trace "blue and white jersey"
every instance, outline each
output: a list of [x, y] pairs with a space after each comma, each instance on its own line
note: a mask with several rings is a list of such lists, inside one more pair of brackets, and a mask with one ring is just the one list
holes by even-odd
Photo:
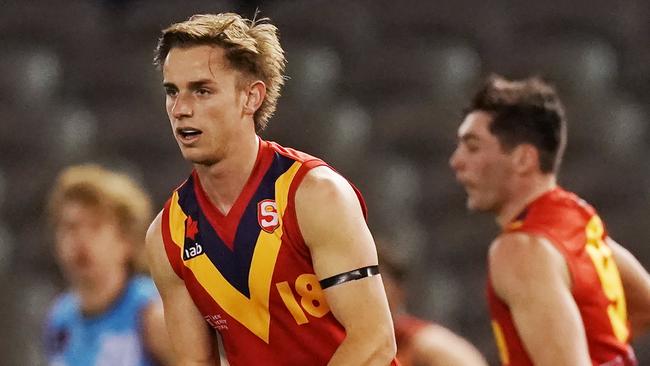
[[159, 294], [150, 278], [142, 276], [138, 276], [129, 280], [123, 293], [107, 311], [101, 314], [90, 317], [82, 315], [77, 296], [69, 292], [62, 294], [54, 303], [46, 320], [45, 335], [45, 346], [49, 366], [152, 366], [156, 364], [145, 350], [141, 333], [141, 313], [153, 301], [159, 301]]

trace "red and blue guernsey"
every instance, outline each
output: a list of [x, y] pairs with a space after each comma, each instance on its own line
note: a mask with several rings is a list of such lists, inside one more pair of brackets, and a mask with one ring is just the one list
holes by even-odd
[[[192, 298], [207, 322], [220, 333], [229, 363], [233, 366], [258, 365], [326, 365], [345, 336], [345, 330], [331, 313], [313, 268], [310, 252], [306, 246], [297, 224], [294, 202], [296, 190], [308, 171], [316, 167], [326, 165], [322, 160], [260, 139], [258, 156], [250, 178], [229, 213], [225, 216], [210, 203], [195, 171], [172, 195], [163, 209], [162, 227], [164, 244], [168, 258], [176, 274], [183, 279]], [[361, 205], [365, 212], [365, 203], [357, 190]]]
[[[563, 256], [569, 269], [572, 282], [572, 294], [580, 312], [584, 324], [590, 357], [594, 366], [633, 366], [637, 364], [633, 351], [629, 344], [630, 334], [625, 297], [619, 273], [611, 251], [606, 242], [607, 233], [601, 220], [592, 207], [575, 195], [560, 188], [556, 188], [546, 193], [531, 203], [518, 218], [507, 226], [504, 232], [523, 232], [546, 238]], [[524, 347], [513, 321], [509, 308], [496, 294], [488, 280], [488, 297], [494, 333], [503, 366], [532, 366], [533, 364]]]

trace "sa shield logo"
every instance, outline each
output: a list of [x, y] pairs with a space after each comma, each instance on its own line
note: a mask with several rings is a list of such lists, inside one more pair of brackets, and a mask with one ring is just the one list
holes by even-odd
[[279, 216], [276, 203], [275, 201], [269, 199], [265, 199], [258, 203], [258, 208], [257, 212], [258, 222], [261, 228], [266, 232], [271, 233], [278, 228], [279, 224]]

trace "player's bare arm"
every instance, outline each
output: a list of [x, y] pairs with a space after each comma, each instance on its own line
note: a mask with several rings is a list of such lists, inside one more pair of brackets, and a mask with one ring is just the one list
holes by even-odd
[[524, 347], [536, 366], [591, 366], [585, 332], [580, 313], [571, 293], [571, 281], [569, 271], [562, 255], [546, 239], [522, 233], [511, 233], [502, 235], [496, 239], [490, 249], [489, 256], [490, 277], [496, 293], [510, 308], [516, 328], [521, 337]]
[[[318, 167], [308, 173], [296, 193], [296, 212], [300, 230], [313, 258], [315, 272], [320, 280], [365, 267], [377, 265], [378, 261], [373, 239], [366, 224], [359, 201], [353, 189], [347, 181], [327, 167]], [[346, 337], [331, 359], [328, 365], [389, 365], [395, 356], [396, 350], [392, 322], [381, 277], [376, 274], [364, 278], [335, 285], [324, 290], [326, 299], [333, 314], [346, 330]]]
[[173, 335], [171, 341], [175, 355], [175, 361], [177, 366], [210, 366], [219, 365], [219, 357], [218, 350], [215, 346], [215, 336], [206, 323], [193, 302], [183, 282], [173, 270], [167, 258], [162, 240], [161, 229], [162, 214], [160, 213], [154, 220], [147, 233], [146, 240], [147, 252], [151, 273], [162, 298], [167, 331], [169, 335]]
[[144, 343], [147, 350], [161, 365], [170, 366], [175, 365], [173, 349], [172, 349], [169, 336], [165, 325], [164, 312], [162, 302], [159, 300], [150, 303], [144, 310], [142, 314], [142, 327]]
[[607, 238], [607, 243], [611, 250], [618, 268], [625, 294], [628, 314], [628, 318], [632, 326], [632, 335], [640, 335], [650, 331], [650, 275], [637, 259], [626, 249], [610, 238]]
[[414, 364], [424, 366], [487, 366], [488, 364], [480, 353], [469, 342], [443, 327], [430, 325], [420, 331], [415, 335], [411, 345]]

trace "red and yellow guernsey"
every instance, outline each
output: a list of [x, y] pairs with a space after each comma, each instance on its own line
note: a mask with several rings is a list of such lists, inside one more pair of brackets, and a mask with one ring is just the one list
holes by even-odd
[[[581, 315], [586, 333], [590, 356], [594, 366], [632, 366], [637, 364], [633, 350], [629, 345], [630, 331], [624, 293], [618, 270], [610, 249], [605, 242], [607, 234], [602, 222], [592, 207], [574, 194], [560, 188], [556, 188], [544, 194], [529, 205], [519, 217], [505, 228], [504, 232], [523, 232], [546, 238], [564, 257], [569, 269], [572, 282], [572, 293]], [[493, 329], [502, 364], [506, 366], [528, 366], [533, 364], [525, 349], [516, 329], [508, 306], [498, 298], [489, 279], [487, 291]]]
[[[220, 213], [209, 201], [195, 172], [172, 194], [163, 211], [162, 225], [163, 239], [168, 259], [177, 275], [183, 279], [194, 302], [206, 320], [222, 337], [228, 361], [233, 366], [262, 365], [326, 365], [345, 336], [345, 330], [331, 313], [314, 270], [311, 257], [297, 225], [294, 200], [297, 188], [309, 170], [326, 164], [321, 160], [300, 152], [280, 146], [276, 143], [260, 140], [258, 156], [251, 175], [242, 192], [227, 215]], [[365, 203], [357, 190], [358, 196], [365, 213]]]

